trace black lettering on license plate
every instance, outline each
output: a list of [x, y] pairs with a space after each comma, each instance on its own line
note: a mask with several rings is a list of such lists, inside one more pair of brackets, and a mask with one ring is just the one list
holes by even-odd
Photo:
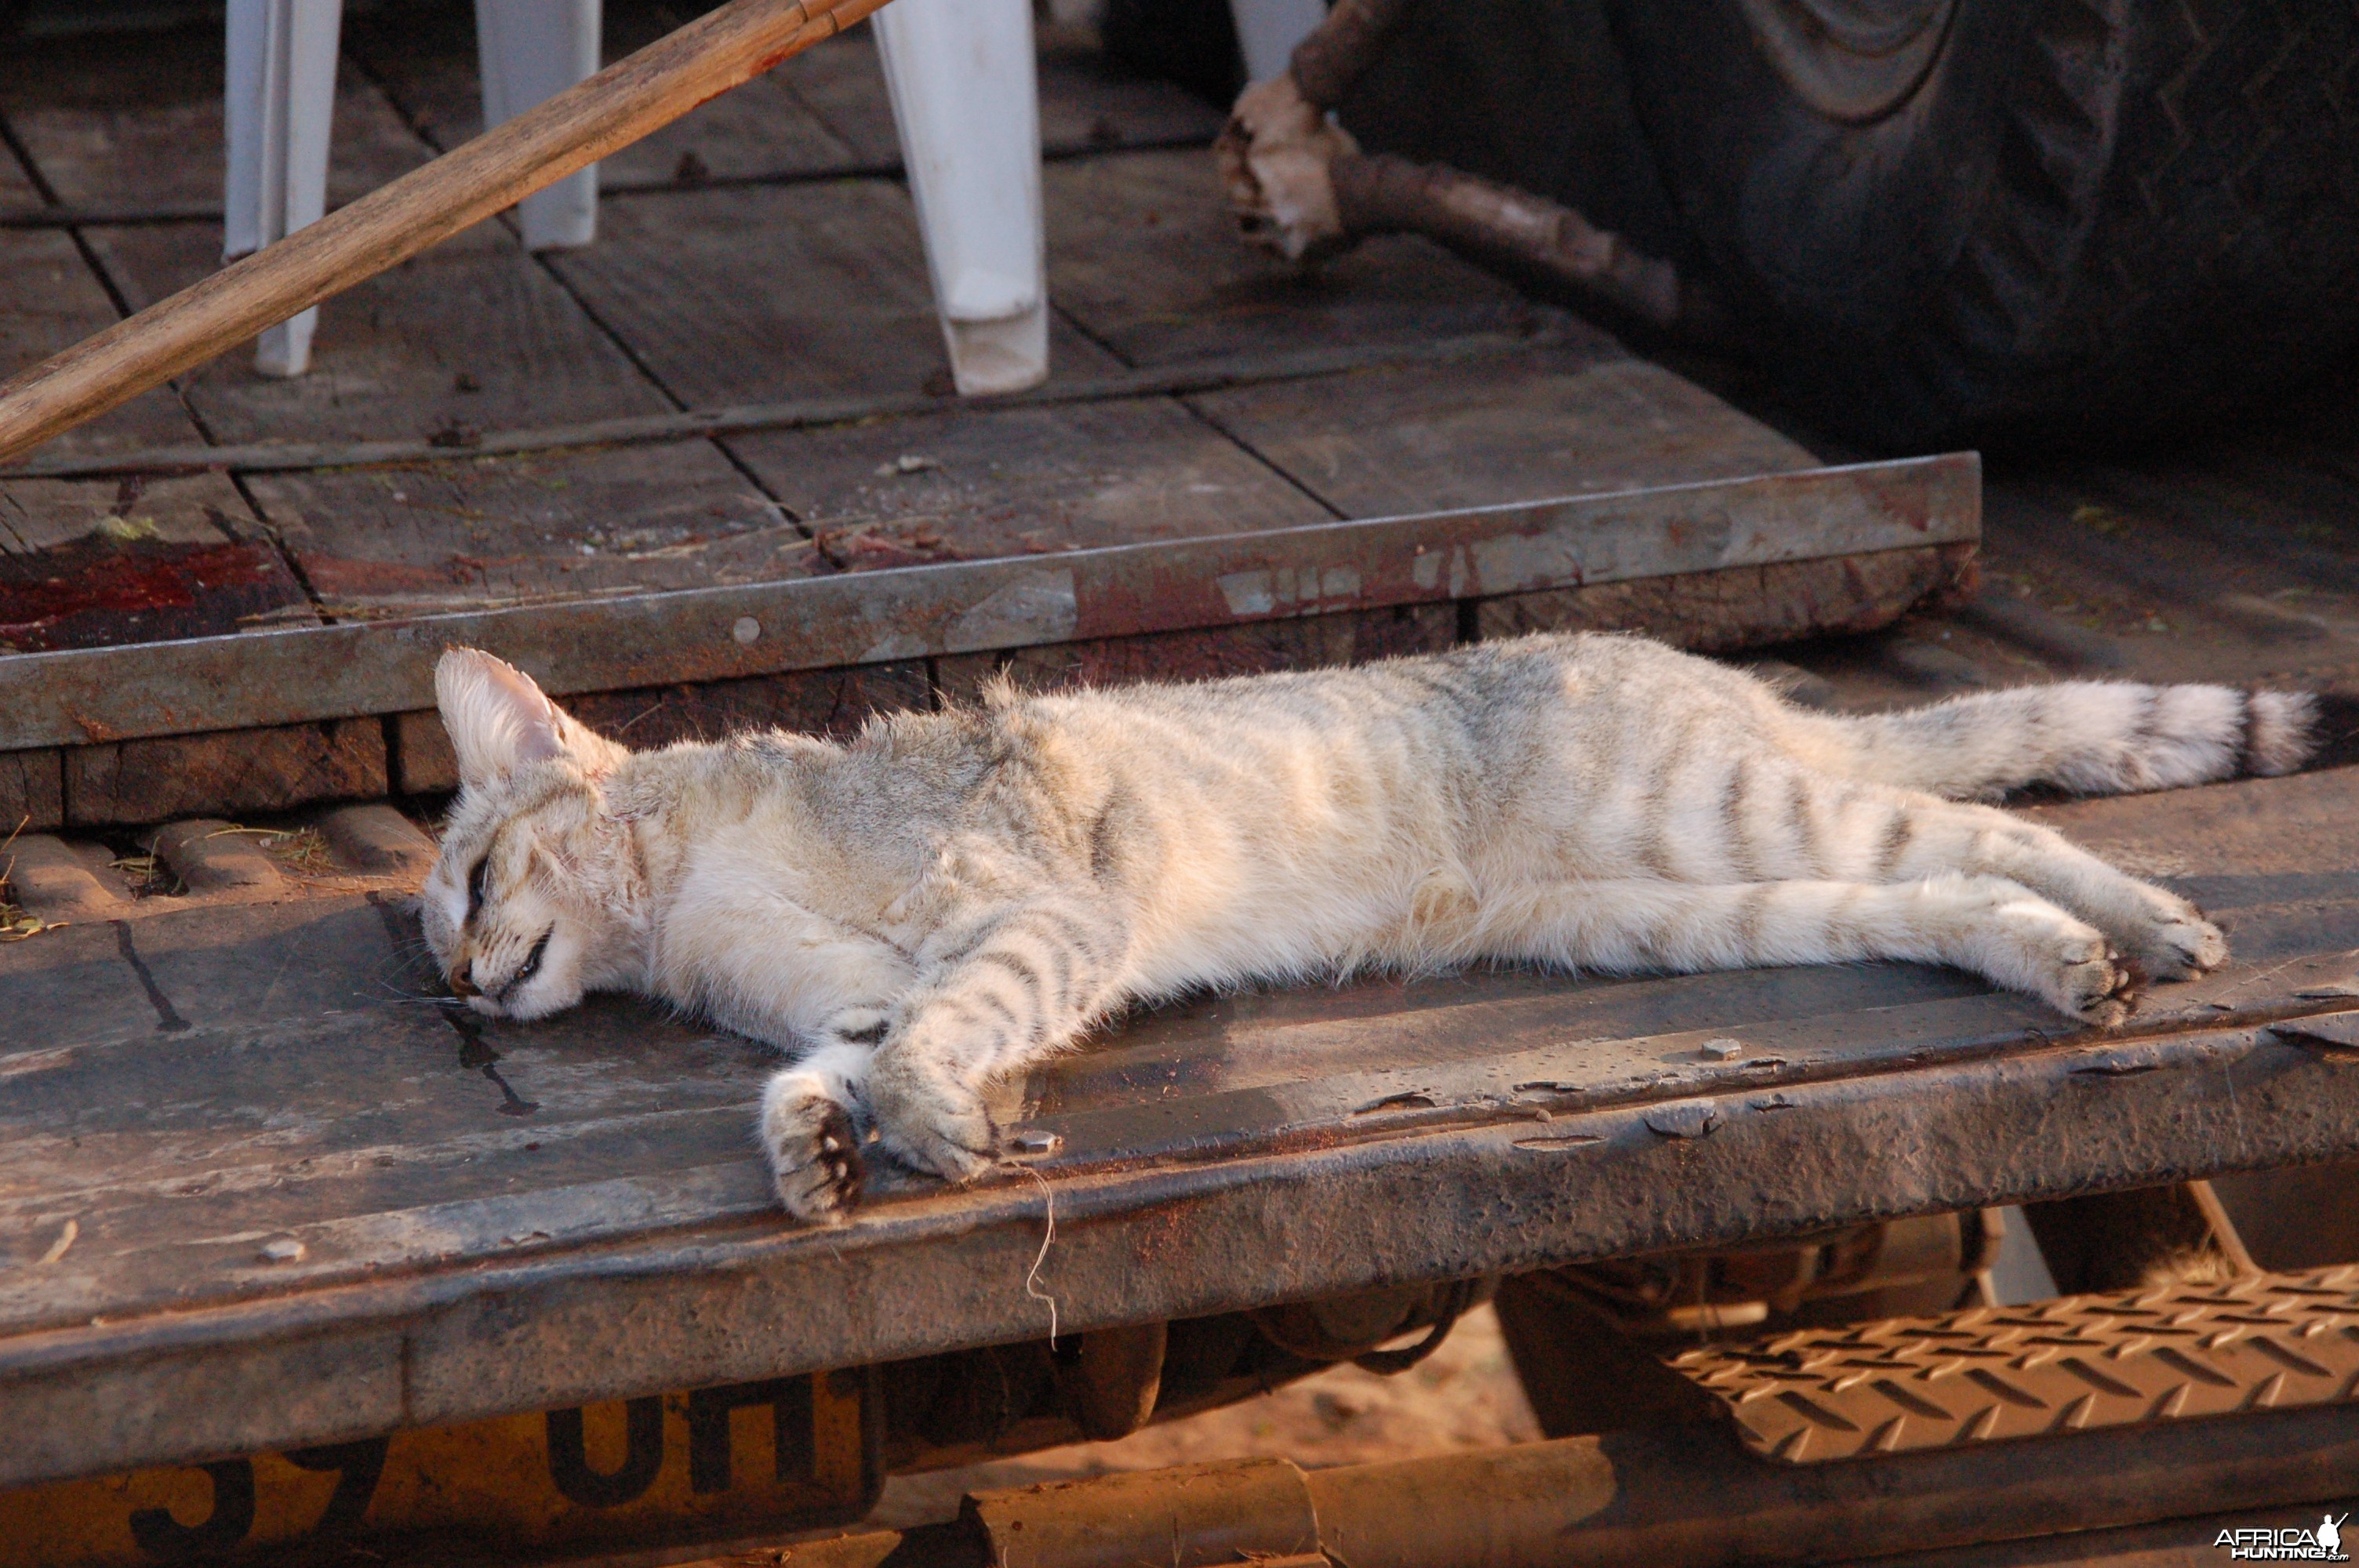
[[162, 1467], [0, 1492], [0, 1568], [121, 1568], [179, 1562], [212, 1562], [307, 1543], [450, 1536], [513, 1552], [597, 1546], [669, 1544], [845, 1523], [867, 1511], [881, 1483], [881, 1409], [873, 1371], [858, 1370], [752, 1382], [394, 1433], [389, 1436], [176, 1467]]

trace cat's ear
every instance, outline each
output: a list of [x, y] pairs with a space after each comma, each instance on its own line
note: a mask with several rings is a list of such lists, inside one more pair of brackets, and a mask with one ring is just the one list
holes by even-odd
[[453, 646], [443, 653], [436, 666], [436, 690], [440, 717], [453, 746], [462, 784], [470, 788], [484, 786], [534, 762], [568, 756], [590, 774], [603, 773], [625, 754], [623, 749], [588, 731], [560, 710], [527, 676], [504, 661], [478, 650]]

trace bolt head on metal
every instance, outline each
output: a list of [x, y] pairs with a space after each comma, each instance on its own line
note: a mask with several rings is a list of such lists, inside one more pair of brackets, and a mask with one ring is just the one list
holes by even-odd
[[299, 1260], [306, 1254], [305, 1244], [292, 1238], [283, 1238], [266, 1242], [260, 1249], [263, 1259], [272, 1262], [289, 1262]]
[[743, 616], [735, 621], [731, 631], [732, 638], [740, 645], [750, 645], [760, 637], [762, 630], [759, 621], [750, 616]]
[[1706, 1041], [1701, 1047], [1701, 1054], [1708, 1059], [1719, 1061], [1734, 1060], [1741, 1056], [1745, 1049], [1743, 1043], [1735, 1039], [1723, 1037]]

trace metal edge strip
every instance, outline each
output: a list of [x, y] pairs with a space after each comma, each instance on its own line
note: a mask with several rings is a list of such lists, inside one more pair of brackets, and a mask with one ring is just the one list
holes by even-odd
[[519, 665], [558, 695], [756, 676], [1515, 593], [1977, 540], [1980, 533], [1980, 460], [1957, 454], [1252, 533], [457, 613], [0, 657], [0, 752], [315, 721], [430, 708], [434, 655], [452, 643], [481, 647]]

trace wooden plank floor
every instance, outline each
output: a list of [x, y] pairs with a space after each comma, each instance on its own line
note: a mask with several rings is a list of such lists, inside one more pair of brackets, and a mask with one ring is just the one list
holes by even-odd
[[[1809, 455], [1615, 343], [1419, 240], [1387, 239], [1307, 278], [1258, 258], [1229, 232], [1203, 148], [1221, 115], [1170, 85], [1111, 78], [1094, 55], [1050, 41], [1040, 57], [1053, 302], [1053, 390], [1125, 371], [1319, 348], [1408, 349], [1470, 333], [1564, 344], [1548, 364], [1513, 355], [1404, 375], [1327, 377], [1319, 396], [1135, 397], [1046, 410], [971, 406], [815, 429], [480, 461], [458, 456], [483, 433], [810, 397], [895, 398], [947, 391], [947, 369], [872, 44], [859, 32], [811, 51], [609, 161], [598, 243], [575, 252], [527, 257], [506, 222], [488, 223], [326, 305], [309, 376], [270, 381], [234, 352], [70, 438], [61, 450], [402, 438], [447, 444], [453, 461], [217, 479], [220, 543], [275, 549], [267, 604], [247, 590], [214, 610], [82, 620], [12, 611], [19, 650], [233, 630], [265, 614], [348, 619], [1144, 540], [1807, 465]], [[27, 43], [0, 63], [0, 211], [75, 209], [92, 222], [0, 228], [0, 369], [13, 369], [201, 277], [219, 264], [220, 36], [199, 27], [153, 36]], [[349, 200], [473, 134], [479, 124], [470, 7], [419, 0], [354, 17], [347, 30], [332, 154], [332, 198]], [[0, 481], [42, 570], [107, 517], [104, 482]], [[678, 24], [662, 5], [620, 4], [606, 21], [610, 55]], [[1485, 461], [1457, 461], [1452, 448], [1488, 437]]]
[[[240, 349], [66, 438], [43, 455], [125, 460], [103, 477], [0, 476], [0, 656], [315, 623], [343, 623], [1202, 536], [1810, 468], [1811, 453], [1601, 332], [1416, 238], [1387, 237], [1310, 274], [1268, 262], [1235, 237], [1204, 150], [1221, 113], [1169, 84], [1122, 79], [1050, 28], [1039, 57], [1052, 322], [1049, 406], [954, 399], [874, 47], [863, 30], [829, 42], [609, 160], [595, 244], [528, 256], [506, 219], [484, 224], [324, 305], [310, 374], [266, 379]], [[214, 27], [23, 43], [0, 65], [0, 373], [16, 369], [206, 276], [220, 264], [221, 41]], [[1036, 680], [1226, 673], [1444, 646], [1472, 629], [1471, 606], [1338, 613], [1328, 625], [1245, 626], [777, 677], [707, 691], [658, 687], [592, 696], [584, 714], [647, 740], [723, 717], [812, 716], [854, 724], [873, 700], [930, 702], [1006, 665]], [[472, 9], [463, 0], [398, 0], [347, 26], [332, 153], [331, 200], [350, 200], [476, 133], [479, 124]], [[124, 767], [68, 745], [0, 760], [0, 816], [32, 827], [121, 822], [137, 809], [250, 812], [300, 803], [332, 778], [414, 794], [450, 787], [447, 752], [427, 715], [386, 713], [377, 771], [310, 773], [209, 804], [166, 790], [74, 789]], [[1879, 565], [1754, 571], [1704, 590], [1745, 600], [1718, 642], [1888, 616], [1945, 579], [1960, 557], [1923, 549]], [[818, 399], [834, 412], [796, 427], [613, 446], [526, 438], [521, 453], [472, 455], [488, 437]], [[1482, 607], [1481, 625], [1676, 623], [1691, 589], [1543, 596]], [[359, 464], [333, 455], [176, 477], [126, 454], [415, 442], [414, 458]], [[223, 778], [222, 750], [287, 750], [292, 730], [135, 741], [158, 777]], [[622, 0], [605, 18], [608, 54], [625, 53], [681, 20], [652, 0]], [[1179, 370], [1223, 391], [1103, 390], [1120, 377]], [[1304, 353], [1393, 362], [1302, 381]]]

